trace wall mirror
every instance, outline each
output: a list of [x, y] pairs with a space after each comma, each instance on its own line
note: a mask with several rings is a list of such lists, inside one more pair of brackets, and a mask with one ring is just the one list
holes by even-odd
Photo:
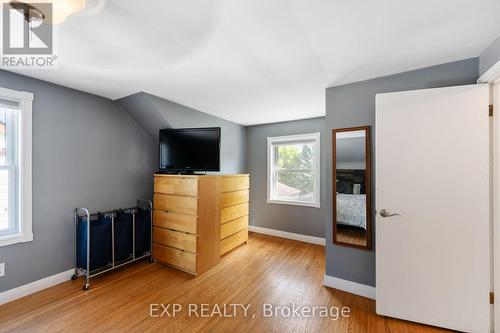
[[333, 163], [333, 242], [337, 244], [365, 249], [370, 249], [371, 245], [371, 187], [370, 183], [371, 165], [370, 127], [368, 126], [334, 129], [332, 135]]

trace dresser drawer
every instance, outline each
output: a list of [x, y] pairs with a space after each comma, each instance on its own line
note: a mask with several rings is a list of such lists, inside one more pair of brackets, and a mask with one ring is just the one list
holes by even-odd
[[197, 197], [181, 196], [162, 194], [154, 193], [154, 208], [158, 210], [163, 210], [169, 212], [197, 215], [197, 205], [198, 201]]
[[196, 196], [198, 193], [198, 179], [194, 178], [170, 177], [163, 177], [159, 176], [154, 178], [154, 191], [157, 193], [171, 194], [182, 195], [187, 195]]
[[172, 213], [159, 210], [155, 210], [153, 215], [154, 219], [153, 222], [155, 226], [171, 229], [179, 231], [186, 232], [193, 234], [197, 234], [197, 216], [177, 213]]
[[240, 204], [229, 207], [223, 208], [221, 211], [221, 222], [222, 224], [238, 218], [243, 216], [248, 215], [249, 206], [248, 202]]
[[248, 227], [248, 216], [244, 216], [221, 225], [220, 235], [220, 239], [224, 239]]
[[241, 177], [235, 177], [236, 179], [236, 190], [249, 189], [249, 176], [245, 176]]
[[196, 262], [197, 258], [196, 254], [191, 253], [171, 248], [155, 243], [153, 245], [153, 254], [154, 258], [164, 263], [170, 264], [177, 267], [190, 272], [196, 273]]
[[236, 177], [222, 177], [222, 192], [228, 192], [246, 189], [249, 189], [249, 178], [248, 176], [244, 176], [238, 177], [234, 176]]
[[225, 207], [232, 206], [237, 204], [244, 203], [249, 201], [249, 190], [239, 190], [241, 191], [236, 191], [224, 193], [222, 193], [221, 200], [221, 207]]
[[153, 240], [158, 243], [179, 249], [191, 252], [196, 254], [196, 235], [189, 234], [182, 232], [156, 227], [155, 227], [153, 231]]
[[239, 245], [247, 241], [248, 241], [248, 229], [246, 228], [242, 230], [235, 234], [231, 236], [226, 238], [220, 242], [220, 253], [221, 255], [233, 249]]

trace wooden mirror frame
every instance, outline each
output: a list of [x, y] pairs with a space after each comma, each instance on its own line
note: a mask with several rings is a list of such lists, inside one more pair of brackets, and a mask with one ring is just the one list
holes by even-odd
[[[371, 130], [370, 126], [358, 126], [360, 127], [355, 127], [335, 129], [332, 130], [332, 183], [333, 218], [332, 216], [333, 224], [333, 243], [339, 245], [351, 247], [366, 250], [371, 250], [372, 242], [372, 222], [371, 199], [371, 165], [372, 161], [371, 156]], [[336, 148], [336, 139], [337, 133], [353, 131], [364, 130], [366, 134], [365, 139], [365, 161], [366, 165], [365, 178], [366, 206], [366, 246], [353, 244], [340, 241], [337, 240], [337, 199], [336, 192], [337, 186], [336, 181], [337, 177]]]

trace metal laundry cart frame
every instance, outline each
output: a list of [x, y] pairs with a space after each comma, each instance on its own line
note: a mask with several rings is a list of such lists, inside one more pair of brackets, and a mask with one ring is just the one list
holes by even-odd
[[[75, 234], [75, 272], [71, 279], [74, 280], [82, 276], [86, 279], [82, 290], [88, 290], [90, 287], [90, 278], [94, 277], [113, 270], [123, 266], [142, 259], [149, 258], [149, 262], [153, 263], [152, 250], [153, 208], [152, 202], [148, 200], [138, 200], [136, 207], [124, 209], [132, 213], [132, 258], [121, 261], [117, 264], [115, 260], [115, 249], [114, 245], [115, 237], [114, 222], [116, 211], [102, 212], [101, 214], [111, 217], [111, 235], [112, 259], [111, 266], [106, 266], [90, 272], [90, 226], [91, 216], [97, 215], [98, 213], [90, 214], [89, 210], [85, 208], [76, 208], [74, 212]], [[135, 230], [136, 214], [138, 207], [150, 211], [151, 227], [150, 234], [149, 251], [138, 257], [136, 257], [135, 248]], [[77, 249], [78, 243], [77, 226], [79, 217], [85, 217], [87, 222], [86, 229], [87, 229], [86, 264], [87, 270], [81, 267], [77, 267]]]

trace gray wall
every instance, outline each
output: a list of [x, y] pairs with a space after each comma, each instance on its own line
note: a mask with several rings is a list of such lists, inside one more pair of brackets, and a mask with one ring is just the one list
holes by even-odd
[[483, 74], [500, 60], [500, 36], [480, 55], [479, 60], [479, 75]]
[[118, 100], [117, 102], [125, 108], [153, 139], [157, 142], [160, 128], [204, 127], [221, 127], [221, 172], [226, 174], [231, 173], [240, 173], [245, 171], [245, 137], [246, 131], [245, 127], [237, 124], [182, 105], [147, 93], [141, 92]]
[[[326, 163], [327, 208], [326, 217], [326, 257], [327, 261], [326, 274], [332, 276], [375, 287], [375, 250], [368, 251], [334, 245], [332, 241], [332, 198], [331, 129], [367, 125], [374, 126], [375, 116], [375, 95], [380, 93], [469, 84], [474, 84], [478, 77], [478, 58], [465, 60], [374, 79], [330, 88], [326, 89], [326, 150], [327, 154]], [[376, 129], [372, 128], [373, 155], [375, 152], [373, 136]], [[373, 195], [373, 203], [371, 207], [375, 207], [375, 195]], [[374, 194], [375, 186], [372, 182], [372, 193]]]
[[0, 262], [6, 262], [6, 276], [0, 279], [0, 292], [74, 268], [74, 241], [73, 208], [86, 207], [93, 211], [133, 206], [137, 199], [152, 197], [152, 173], [156, 170], [157, 148], [154, 142], [118, 103], [104, 98], [0, 70], [0, 87], [26, 91], [34, 93], [33, 112], [33, 222], [34, 241], [0, 247]]
[[[247, 170], [251, 174], [250, 195], [250, 224], [255, 226], [320, 237], [325, 237], [324, 218], [326, 210], [325, 175], [325, 157], [324, 148], [327, 137], [325, 131], [325, 117], [311, 119], [252, 126], [247, 127]], [[267, 196], [267, 137], [299, 134], [321, 132], [321, 208], [275, 204], [266, 204]]]

